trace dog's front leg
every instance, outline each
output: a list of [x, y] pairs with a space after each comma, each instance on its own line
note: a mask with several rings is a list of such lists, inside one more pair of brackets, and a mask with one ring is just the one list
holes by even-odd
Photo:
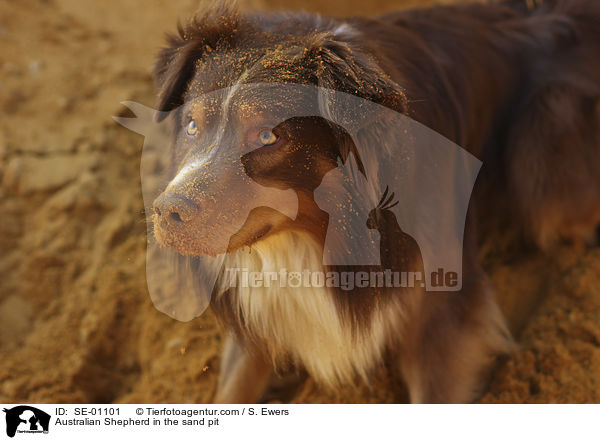
[[[506, 328], [503, 318], [495, 302], [491, 297], [478, 304], [472, 304], [468, 313], [457, 318], [456, 313], [456, 305], [449, 302], [441, 307], [424, 326], [417, 338], [412, 338], [401, 352], [401, 368], [409, 391], [411, 403], [469, 403], [480, 397], [488, 383], [490, 373], [497, 357], [509, 353], [514, 347], [511, 336]], [[469, 295], [462, 292], [449, 295]], [[462, 306], [469, 307], [470, 303]], [[486, 296], [491, 296], [489, 291]]]
[[263, 394], [273, 371], [272, 364], [262, 355], [241, 342], [235, 336], [230, 334], [225, 343], [221, 363], [221, 368], [218, 386], [214, 402], [219, 403], [256, 403]]

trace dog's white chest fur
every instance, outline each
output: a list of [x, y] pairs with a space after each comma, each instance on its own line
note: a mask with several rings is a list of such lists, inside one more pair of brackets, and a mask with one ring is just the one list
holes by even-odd
[[[358, 375], [366, 379], [367, 371], [381, 360], [394, 320], [389, 315], [392, 311], [373, 311], [366, 331], [352, 332], [350, 323], [343, 319], [333, 296], [327, 287], [283, 287], [278, 279], [269, 287], [245, 287], [239, 285], [228, 293], [236, 296], [233, 303], [241, 314], [248, 330], [259, 337], [266, 345], [275, 363], [286, 357], [291, 358], [294, 363], [301, 363], [316, 380], [326, 385], [334, 386], [350, 382]], [[290, 272], [308, 270], [312, 272], [322, 271], [322, 257], [317, 246], [308, 235], [296, 232], [284, 232], [252, 245], [252, 250], [243, 249], [227, 257], [226, 267], [245, 269], [249, 271], [279, 273], [283, 268]]]

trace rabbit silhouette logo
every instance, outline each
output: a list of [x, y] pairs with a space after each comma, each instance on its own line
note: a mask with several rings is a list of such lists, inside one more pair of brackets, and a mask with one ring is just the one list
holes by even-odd
[[9, 437], [14, 437], [16, 433], [48, 433], [51, 416], [43, 411], [31, 406], [21, 405], [8, 409], [4, 409], [6, 422], [6, 432]]

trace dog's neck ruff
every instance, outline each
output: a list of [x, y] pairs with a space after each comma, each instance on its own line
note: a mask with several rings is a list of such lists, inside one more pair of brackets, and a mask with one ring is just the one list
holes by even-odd
[[[388, 307], [384, 310], [375, 307], [364, 328], [358, 331], [352, 331], [352, 323], [343, 315], [332, 291], [327, 287], [297, 287], [283, 286], [278, 280], [269, 287], [247, 287], [239, 284], [233, 288], [221, 287], [219, 295], [233, 295], [231, 304], [245, 326], [242, 330], [265, 346], [275, 365], [288, 361], [302, 364], [318, 382], [333, 387], [343, 383], [350, 383], [357, 375], [366, 380], [368, 372], [376, 363], [381, 361], [386, 344], [392, 334], [396, 334], [400, 315], [397, 307]], [[308, 234], [296, 231], [286, 231], [266, 238], [246, 248], [237, 251], [226, 258], [226, 268], [246, 269], [250, 272], [279, 272], [284, 268], [288, 273], [308, 270], [312, 272], [323, 271], [321, 249]]]

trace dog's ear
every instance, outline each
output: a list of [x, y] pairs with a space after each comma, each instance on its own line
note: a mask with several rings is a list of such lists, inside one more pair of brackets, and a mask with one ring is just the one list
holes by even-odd
[[320, 87], [343, 92], [369, 100], [401, 112], [406, 112], [407, 102], [405, 94], [398, 84], [393, 81], [379, 66], [371, 57], [362, 52], [356, 43], [340, 41], [330, 32], [319, 32], [309, 36], [307, 56], [313, 66]]
[[194, 74], [196, 63], [203, 55], [232, 42], [240, 26], [240, 16], [235, 6], [229, 0], [215, 3], [212, 7], [199, 10], [190, 22], [184, 25], [178, 24], [178, 33], [167, 37], [167, 46], [160, 51], [153, 72], [155, 83], [158, 90], [157, 113], [156, 117], [159, 122], [166, 117], [166, 113], [183, 104], [183, 95], [188, 84]]
[[[356, 96], [402, 113], [407, 113], [407, 99], [402, 89], [379, 67], [375, 61], [360, 50], [356, 43], [340, 41], [330, 32], [320, 32], [309, 36], [308, 48], [305, 58], [305, 64], [310, 65], [315, 75], [315, 82], [324, 90], [319, 92], [321, 110], [336, 127], [340, 159], [345, 163], [350, 155], [354, 156], [359, 172], [366, 176], [365, 166], [353, 138], [345, 129], [349, 127], [355, 134], [362, 128], [367, 127], [373, 132], [382, 122], [380, 118], [382, 114], [390, 114], [382, 111], [369, 112], [365, 109], [372, 109], [377, 106], [362, 105]], [[345, 96], [334, 92], [344, 92]], [[337, 124], [343, 122], [344, 128]]]

